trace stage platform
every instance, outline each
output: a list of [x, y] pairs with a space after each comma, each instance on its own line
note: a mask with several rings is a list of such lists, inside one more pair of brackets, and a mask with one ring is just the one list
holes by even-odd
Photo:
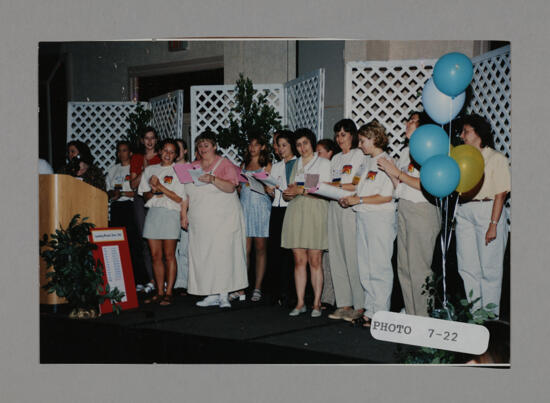
[[196, 296], [176, 297], [174, 306], [166, 307], [142, 304], [142, 299], [138, 309], [123, 311], [120, 315], [108, 314], [94, 320], [71, 320], [61, 307], [56, 314], [42, 307], [40, 317], [40, 363], [179, 363], [183, 364], [214, 363], [276, 363], [281, 364], [396, 363], [397, 344], [374, 340], [369, 330], [352, 327], [348, 322], [327, 319], [328, 312], [324, 310], [322, 318], [310, 318], [310, 311], [297, 317], [288, 317], [289, 309], [263, 302], [235, 302], [230, 310], [217, 307], [200, 308], [195, 306]]

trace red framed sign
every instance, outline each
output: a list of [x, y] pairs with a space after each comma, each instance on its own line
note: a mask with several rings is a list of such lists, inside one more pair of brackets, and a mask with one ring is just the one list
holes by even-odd
[[[119, 228], [97, 228], [91, 229], [91, 242], [97, 245], [97, 249], [93, 251], [94, 258], [101, 261], [104, 269], [103, 274], [103, 287], [108, 283], [111, 289], [116, 287], [125, 294], [120, 304], [122, 310], [137, 308], [138, 304], [134, 280], [133, 271], [125, 228], [121, 227]], [[100, 313], [109, 313], [113, 311], [112, 301], [108, 300], [100, 305]]]

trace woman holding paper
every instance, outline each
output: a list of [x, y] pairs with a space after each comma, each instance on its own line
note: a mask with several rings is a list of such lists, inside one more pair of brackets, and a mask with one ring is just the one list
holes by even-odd
[[269, 225], [268, 252], [268, 260], [266, 277], [267, 283], [276, 301], [282, 306], [287, 307], [291, 299], [291, 294], [294, 294], [294, 282], [291, 275], [292, 263], [292, 251], [281, 247], [281, 235], [283, 222], [288, 203], [283, 198], [283, 193], [290, 181], [290, 176], [296, 160], [296, 156], [297, 152], [295, 148], [294, 135], [291, 131], [281, 130], [276, 133], [277, 137], [278, 153], [282, 160], [272, 165], [271, 177], [277, 181], [277, 187], [266, 187], [266, 191], [273, 200]]
[[[396, 187], [396, 192], [398, 199], [397, 271], [405, 306], [406, 313], [410, 315], [428, 316], [428, 296], [422, 293], [426, 278], [432, 274], [431, 266], [435, 243], [440, 229], [440, 220], [437, 207], [428, 201], [421, 190], [419, 166], [411, 159], [408, 145], [401, 152], [397, 165], [390, 159], [378, 159], [378, 166], [388, 174]], [[407, 121], [405, 135], [407, 144], [416, 129], [421, 125], [431, 123], [430, 119], [425, 112], [413, 112]]]
[[384, 150], [387, 146], [388, 140], [385, 129], [380, 123], [374, 121], [361, 127], [358, 132], [359, 136], [359, 146], [365, 154], [370, 156], [366, 164], [366, 168], [362, 174], [357, 189], [357, 195], [347, 197], [340, 199], [340, 205], [345, 208], [353, 206], [356, 216], [356, 228], [357, 254], [359, 265], [359, 277], [365, 290], [364, 311], [363, 316], [353, 322], [364, 327], [370, 327], [370, 323], [373, 316], [379, 310], [389, 311], [393, 281], [393, 269], [391, 261], [393, 250], [393, 245], [396, 235], [396, 221], [395, 204], [393, 200], [393, 183], [389, 176], [378, 168], [377, 162], [382, 158], [391, 158]]
[[[255, 284], [251, 299], [252, 302], [259, 302], [262, 296], [261, 288], [266, 269], [267, 257], [267, 239], [269, 236], [269, 224], [271, 209], [271, 201], [266, 193], [260, 194], [252, 189], [249, 183], [246, 183], [241, 186], [240, 197], [246, 224], [246, 247], [248, 268], [250, 265], [250, 256], [253, 243], [255, 251]], [[260, 136], [249, 135], [250, 142], [247, 151], [245, 154], [242, 170], [243, 175], [271, 171], [271, 163], [267, 148], [265, 139]], [[230, 301], [239, 299], [241, 301], [245, 300], [244, 289], [230, 294], [229, 299]], [[261, 189], [263, 192], [263, 185]]]
[[304, 300], [307, 278], [307, 264], [309, 263], [314, 294], [312, 317], [321, 317], [321, 297], [323, 285], [322, 252], [328, 248], [327, 231], [327, 218], [328, 202], [324, 199], [308, 194], [306, 183], [308, 187], [314, 188], [319, 182], [330, 182], [330, 161], [320, 157], [314, 152], [316, 144], [315, 134], [310, 129], [302, 128], [295, 131], [296, 146], [300, 156], [293, 168], [290, 179], [290, 184], [283, 193], [285, 200], [290, 200], [284, 219], [282, 233], [281, 246], [293, 250], [295, 267], [294, 272], [297, 297], [297, 305], [288, 315], [296, 316], [307, 311]]
[[197, 306], [203, 307], [210, 306], [231, 307], [228, 297], [228, 292], [247, 288], [245, 223], [240, 202], [236, 190], [239, 183], [237, 170], [230, 161], [217, 155], [215, 135], [211, 132], [204, 132], [197, 137], [196, 144], [201, 159], [193, 162], [193, 166], [204, 173], [200, 175], [197, 183], [186, 184], [186, 192], [189, 198], [189, 212], [182, 215], [182, 226], [189, 229], [189, 266], [188, 293], [198, 295], [208, 295], [201, 301], [197, 302]]
[[155, 279], [158, 293], [144, 303], [158, 302], [160, 306], [168, 306], [173, 304], [173, 288], [176, 280], [177, 266], [175, 254], [176, 245], [180, 235], [180, 223], [187, 205], [184, 185], [180, 183], [173, 168], [173, 163], [177, 155], [178, 145], [173, 139], [166, 139], [161, 144], [161, 160], [160, 164], [151, 165], [147, 167], [141, 176], [138, 192], [147, 201], [145, 205], [149, 210], [144, 223], [143, 237], [147, 239], [151, 252]]
[[[356, 244], [356, 222], [355, 213], [352, 209], [344, 208], [336, 201], [330, 201], [328, 213], [328, 223], [329, 261], [337, 309], [327, 317], [331, 319], [352, 321], [362, 316], [365, 296], [359, 276]], [[357, 148], [359, 140], [356, 125], [351, 119], [342, 119], [334, 125], [335, 140], [343, 151], [334, 156], [331, 162], [332, 185], [355, 193], [366, 159], [362, 150]]]

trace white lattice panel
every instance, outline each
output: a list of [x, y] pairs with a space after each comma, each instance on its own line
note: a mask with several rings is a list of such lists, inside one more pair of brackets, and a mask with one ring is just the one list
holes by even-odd
[[[133, 102], [68, 102], [67, 142], [74, 140], [79, 140], [84, 142], [89, 146], [96, 163], [104, 172], [114, 163], [116, 151], [115, 147], [117, 141], [121, 139], [126, 133], [128, 126], [127, 119], [129, 114], [135, 111], [137, 103]], [[146, 107], [147, 103], [141, 103]]]
[[323, 123], [325, 75], [324, 69], [320, 69], [297, 78], [288, 82], [284, 85], [285, 89], [286, 105], [286, 124], [290, 130], [294, 130], [298, 128], [308, 128], [314, 132], [319, 140], [323, 137]]
[[173, 138], [182, 139], [183, 135], [183, 105], [184, 99], [183, 94], [183, 90], [178, 90], [150, 99], [150, 107], [153, 113], [153, 117], [152, 126], [156, 129], [160, 139], [169, 138]]
[[468, 112], [474, 112], [484, 117], [490, 121], [495, 134], [494, 139], [495, 149], [503, 153], [511, 160], [511, 80], [510, 47], [507, 46], [472, 59], [474, 67], [474, 76], [471, 84], [473, 96], [471, 101], [467, 108]]
[[[484, 117], [491, 123], [494, 133], [495, 149], [506, 155], [511, 163], [511, 78], [510, 45], [472, 59], [474, 67], [474, 76], [471, 84], [473, 96], [471, 101], [467, 108], [467, 112], [476, 113]], [[506, 212], [508, 221], [510, 225], [510, 197], [506, 204]]]
[[345, 93], [345, 116], [352, 119], [358, 127], [375, 119], [385, 126], [390, 136], [389, 153], [394, 157], [403, 148], [406, 119], [411, 111], [422, 109], [421, 93], [424, 85], [431, 75], [435, 60], [400, 60], [395, 61], [351, 62], [346, 64]]
[[[191, 86], [191, 155], [194, 155], [194, 139], [202, 132], [209, 129], [217, 133], [221, 129], [229, 126], [229, 115], [232, 109], [235, 105], [235, 99], [236, 85], [212, 85], [208, 86]], [[267, 89], [268, 92], [267, 102], [275, 108], [284, 119], [284, 89], [282, 84], [260, 84], [253, 87], [257, 90], [255, 96], [256, 98]], [[233, 147], [226, 149], [220, 149], [223, 156], [228, 158], [236, 163], [238, 162], [237, 153]]]

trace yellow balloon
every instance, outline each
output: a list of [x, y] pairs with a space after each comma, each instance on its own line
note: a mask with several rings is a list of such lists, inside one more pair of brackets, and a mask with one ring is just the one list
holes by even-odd
[[456, 190], [457, 192], [462, 193], [466, 192], [474, 188], [482, 178], [484, 173], [484, 161], [481, 152], [473, 146], [464, 144], [452, 148], [449, 155], [456, 161], [459, 166], [460, 172], [460, 180]]

